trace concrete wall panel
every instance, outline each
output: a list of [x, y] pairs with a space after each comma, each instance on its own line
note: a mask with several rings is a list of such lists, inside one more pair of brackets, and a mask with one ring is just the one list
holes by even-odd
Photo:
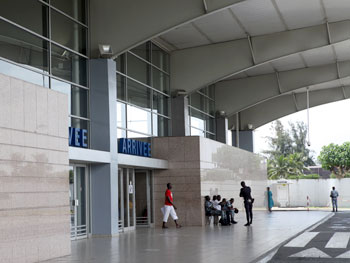
[[0, 231], [1, 235], [0, 244], [0, 262], [35, 262], [70, 254], [70, 219], [68, 173], [68, 100], [66, 95], [7, 76], [0, 74]]

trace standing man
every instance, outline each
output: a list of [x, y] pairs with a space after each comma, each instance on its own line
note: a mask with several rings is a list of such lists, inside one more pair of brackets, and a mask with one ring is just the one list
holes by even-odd
[[248, 226], [252, 224], [253, 215], [252, 210], [254, 200], [251, 196], [251, 189], [248, 185], [247, 187], [244, 181], [242, 181], [241, 184], [242, 188], [240, 190], [240, 197], [243, 197], [244, 201], [244, 205], [246, 213], [247, 223], [243, 226]]
[[168, 183], [167, 185], [167, 189], [165, 193], [165, 204], [163, 208], [162, 206], [163, 219], [163, 223], [162, 228], [168, 228], [165, 224], [167, 223], [169, 215], [170, 214], [175, 223], [177, 228], [179, 228], [182, 226], [177, 223], [178, 218], [175, 210], [176, 209], [177, 209], [173, 202], [173, 195], [171, 191], [172, 187], [171, 183]]
[[336, 191], [334, 186], [333, 185], [332, 190], [330, 194], [330, 198], [331, 196], [332, 202], [333, 212], [338, 212], [337, 199], [339, 195], [337, 191]]

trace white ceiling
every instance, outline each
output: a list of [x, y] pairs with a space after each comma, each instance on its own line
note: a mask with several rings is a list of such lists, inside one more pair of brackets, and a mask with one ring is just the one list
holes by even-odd
[[254, 36], [267, 34], [306, 27], [323, 24], [327, 21], [332, 22], [340, 21], [350, 19], [350, 0], [246, 0], [231, 7], [196, 20], [192, 23], [181, 26], [161, 36], [162, 39], [173, 45], [176, 49], [180, 49], [193, 47], [212, 43], [216, 43], [243, 38], [247, 35]]
[[[350, 0], [246, 0], [231, 7], [204, 17], [182, 26], [160, 36], [161, 40], [169, 44], [175, 50], [207, 45], [244, 38], [248, 35], [255, 36], [268, 34], [323, 24], [327, 21], [332, 22], [340, 21], [350, 19]], [[350, 41], [345, 41], [333, 45], [311, 50], [279, 59], [247, 70], [243, 73], [232, 76], [228, 79], [234, 79], [271, 73], [275, 72], [322, 65], [333, 63], [337, 61], [350, 60]]]

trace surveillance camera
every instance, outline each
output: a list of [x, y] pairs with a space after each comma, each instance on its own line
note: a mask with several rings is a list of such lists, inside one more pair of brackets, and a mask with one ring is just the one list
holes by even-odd
[[308, 140], [307, 145], [310, 146], [311, 146], [311, 144]]

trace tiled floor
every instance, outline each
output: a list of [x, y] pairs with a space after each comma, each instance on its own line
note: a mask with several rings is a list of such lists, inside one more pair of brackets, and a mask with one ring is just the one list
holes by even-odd
[[276, 246], [329, 215], [329, 212], [319, 211], [281, 211], [270, 213], [262, 211], [255, 211], [253, 225], [249, 227], [242, 226], [245, 222], [243, 213], [239, 213], [237, 219], [239, 223], [231, 226], [215, 227], [184, 227], [180, 229], [173, 228], [173, 223], [169, 222], [170, 228], [166, 230], [158, 229], [139, 229], [133, 232], [125, 233], [113, 238], [93, 238], [72, 242], [72, 255], [47, 262], [104, 263], [145, 263], [162, 262], [173, 263], [178, 262], [191, 263], [214, 262], [250, 262], [267, 252]]

